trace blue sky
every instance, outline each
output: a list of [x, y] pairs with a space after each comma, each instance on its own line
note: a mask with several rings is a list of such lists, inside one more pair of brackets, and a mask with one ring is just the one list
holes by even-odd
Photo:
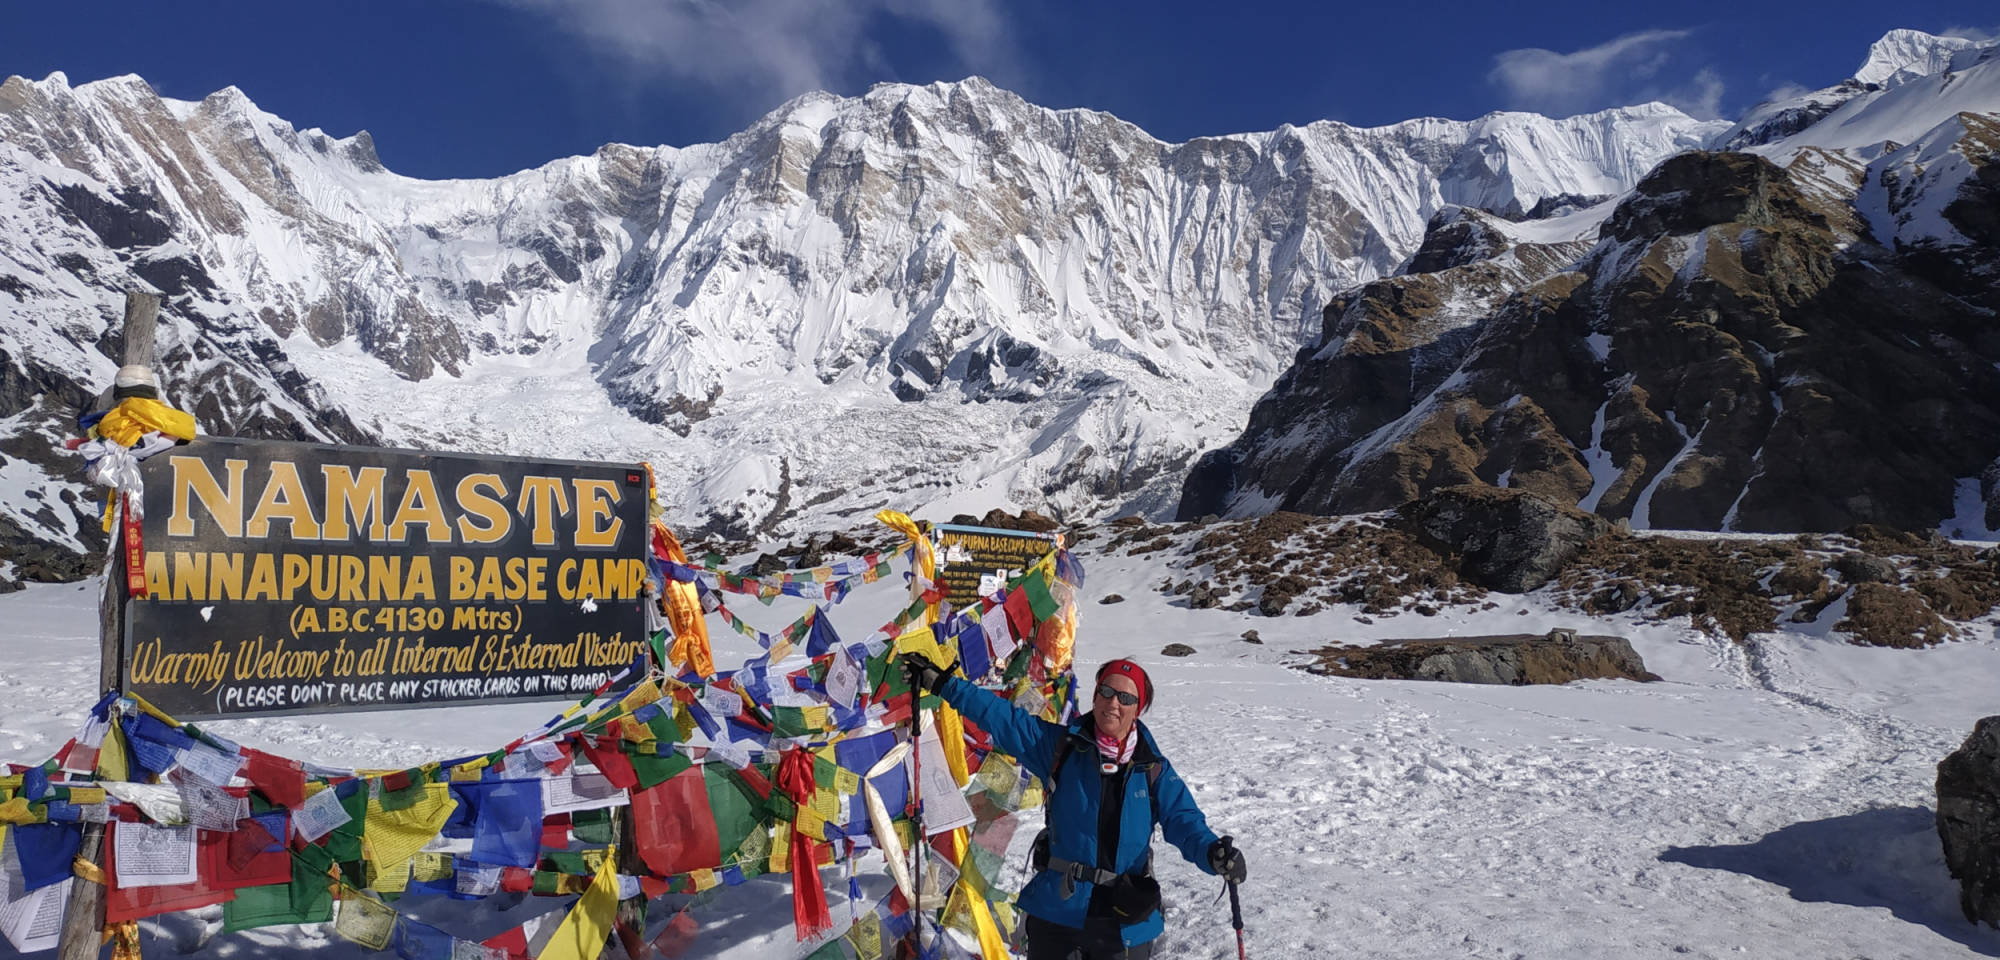
[[878, 81], [924, 83], [980, 74], [1045, 106], [1105, 109], [1164, 139], [1261, 130], [1326, 118], [1372, 126], [1425, 115], [1467, 119], [1501, 108], [1567, 114], [1660, 98], [1702, 116], [1733, 115], [1779, 89], [1831, 85], [1854, 71], [1872, 41], [1895, 26], [1981, 37], [2000, 35], [2000, 13], [1990, 1], [1925, 3], [1765, 2], [1458, 4], [1389, 0], [1375, 4], [1214, 2], [1086, 3], [1063, 0], [419, 0], [312, 4], [264, 0], [258, 3], [16, 3], [0, 36], [0, 73], [40, 78], [61, 69], [73, 83], [136, 72], [166, 96], [193, 100], [232, 83], [273, 114], [341, 137], [367, 128], [390, 169], [420, 177], [489, 177], [591, 150], [605, 142], [682, 145], [719, 140], [800, 92], [818, 88], [856, 95]]

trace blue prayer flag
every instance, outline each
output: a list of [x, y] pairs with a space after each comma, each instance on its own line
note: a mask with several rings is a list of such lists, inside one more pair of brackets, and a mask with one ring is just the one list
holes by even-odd
[[72, 864], [80, 848], [81, 830], [79, 825], [48, 823], [44, 824], [19, 824], [14, 827], [8, 845], [16, 855], [24, 881], [24, 893], [56, 884], [72, 875]]
[[811, 624], [811, 630], [806, 649], [808, 656], [817, 657], [830, 652], [840, 641], [824, 609], [817, 606]]
[[454, 949], [454, 938], [445, 931], [402, 915], [397, 921], [394, 939], [394, 948], [398, 957], [404, 960], [452, 960]]

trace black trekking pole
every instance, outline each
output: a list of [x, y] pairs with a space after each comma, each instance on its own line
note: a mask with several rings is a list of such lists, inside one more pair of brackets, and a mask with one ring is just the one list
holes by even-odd
[[923, 890], [928, 862], [923, 824], [921, 745], [923, 727], [920, 689], [913, 685], [911, 690], [912, 728], [911, 738], [913, 767], [911, 796], [915, 822], [913, 903], [912, 909], [915, 958], [923, 958]]
[[[1238, 894], [1237, 883], [1225, 875], [1225, 881], [1229, 895], [1232, 915], [1232, 925], [1235, 931], [1238, 946], [1239, 960], [1247, 960], [1243, 931], [1244, 927]], [[1220, 841], [1225, 850], [1234, 852], [1232, 837], [1224, 836]]]

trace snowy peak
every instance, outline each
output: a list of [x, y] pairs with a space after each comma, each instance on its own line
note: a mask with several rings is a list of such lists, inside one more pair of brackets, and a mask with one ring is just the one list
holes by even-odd
[[[1952, 69], [1961, 69], [1977, 59], [1977, 52], [1998, 45], [2000, 41], [1979, 41], [1954, 37], [1942, 37], [1911, 29], [1891, 30], [1871, 46], [1867, 57], [1852, 79], [1862, 84], [1892, 86], [1920, 77], [1930, 76]], [[1974, 52], [1972, 57], [1965, 56], [1969, 52]]]

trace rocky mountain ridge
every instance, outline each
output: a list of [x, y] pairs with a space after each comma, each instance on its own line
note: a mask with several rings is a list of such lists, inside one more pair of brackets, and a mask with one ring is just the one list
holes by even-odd
[[1258, 404], [1242, 438], [1204, 457], [1186, 484], [1179, 514], [1349, 513], [1383, 509], [1465, 482], [1526, 489], [1637, 528], [1832, 532], [1860, 524], [1988, 538], [2000, 527], [2000, 277], [1993, 226], [2000, 221], [2000, 45], [1950, 44], [1935, 56], [1892, 34], [1863, 67], [1883, 83], [1851, 82], [1799, 100], [1819, 104], [1793, 128], [1762, 109], [1718, 140], [1743, 151], [1686, 153], [1666, 160], [1626, 195], [1591, 209], [1589, 229], [1533, 232], [1450, 211], [1432, 219], [1429, 237], [1401, 274], [1360, 285], [1329, 302], [1320, 339]]
[[1467, 122], [1426, 119], [1366, 130], [1332, 122], [1169, 144], [1100, 111], [1042, 109], [983, 81], [875, 88], [862, 97], [801, 96], [722, 143], [675, 148], [614, 145], [491, 181], [419, 181], [385, 170], [365, 132], [343, 139], [292, 127], [231, 87], [195, 103], [162, 98], [136, 76], [73, 86], [58, 76], [0, 84], [0, 521], [14, 558], [80, 570], [97, 551], [95, 497], [59, 445], [79, 405], [110, 379], [122, 290], [135, 284], [163, 292], [160, 364], [167, 389], [213, 433], [654, 463], [680, 526], [738, 533], [819, 526], [885, 505], [946, 512], [1016, 504], [1068, 515], [1170, 511], [1188, 462], [1228, 433], [1315, 330], [1319, 308], [1336, 290], [1390, 273], [1419, 247], [1428, 218], [1453, 203], [1515, 217], [1625, 190], [1660, 160], [1721, 131], [1656, 103], [1557, 120], [1507, 112]]

